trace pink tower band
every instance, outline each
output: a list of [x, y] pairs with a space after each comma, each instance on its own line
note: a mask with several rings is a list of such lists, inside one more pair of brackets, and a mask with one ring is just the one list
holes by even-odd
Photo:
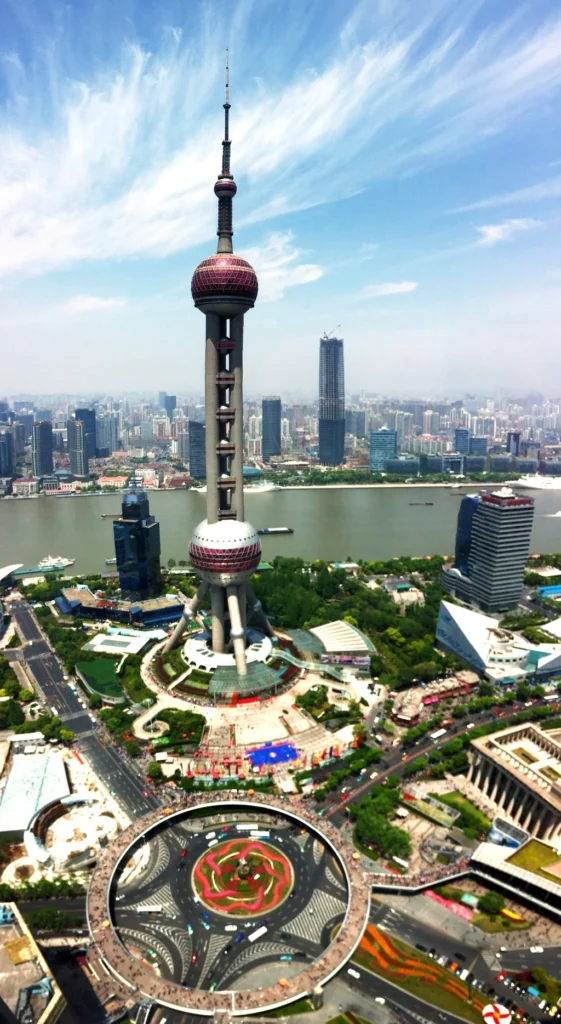
[[190, 545], [190, 557], [202, 580], [196, 595], [186, 607], [165, 649], [169, 651], [176, 645], [210, 590], [212, 618], [212, 648], [215, 654], [233, 650], [238, 675], [247, 676], [246, 647], [246, 630], [248, 606], [267, 635], [272, 635], [271, 627], [248, 582], [262, 558], [258, 533], [244, 518], [243, 475], [243, 338], [245, 313], [253, 307], [258, 293], [257, 275], [247, 261], [232, 252], [233, 229], [232, 202], [237, 190], [230, 168], [229, 110], [229, 69], [226, 60], [225, 124], [221, 173], [214, 187], [218, 202], [217, 252], [202, 261], [192, 275], [191, 290], [195, 306], [204, 313], [206, 326], [205, 376], [206, 465], [207, 475], [207, 518], [195, 528]]

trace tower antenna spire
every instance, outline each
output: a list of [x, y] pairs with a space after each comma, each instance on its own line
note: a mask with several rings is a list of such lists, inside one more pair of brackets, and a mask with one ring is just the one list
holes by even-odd
[[229, 94], [229, 52], [226, 48], [225, 73], [224, 132], [224, 136], [222, 144], [222, 167], [216, 183], [214, 190], [218, 200], [218, 243], [217, 252], [222, 253], [226, 252], [232, 253], [233, 220], [232, 213], [232, 200], [237, 190], [230, 168], [231, 142], [229, 136], [229, 113], [230, 109]]

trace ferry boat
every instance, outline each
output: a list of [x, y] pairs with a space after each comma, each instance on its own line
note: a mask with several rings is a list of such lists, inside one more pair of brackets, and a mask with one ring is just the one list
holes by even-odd
[[295, 529], [288, 527], [266, 527], [257, 530], [259, 535], [284, 534], [293, 534]]
[[62, 569], [75, 563], [75, 559], [71, 559], [60, 556], [53, 556], [49, 555], [38, 562], [38, 568]]
[[108, 565], [114, 565], [118, 562], [117, 561], [116, 557], [105, 558], [105, 564]]
[[435, 503], [429, 501], [425, 501], [423, 502], [409, 502], [410, 507], [411, 506], [433, 506], [434, 504]]
[[[257, 494], [272, 492], [281, 490], [281, 486], [271, 482], [264, 482], [257, 484], [244, 484], [244, 493]], [[207, 494], [207, 486], [204, 485], [199, 487], [192, 487], [191, 490], [196, 493]]]

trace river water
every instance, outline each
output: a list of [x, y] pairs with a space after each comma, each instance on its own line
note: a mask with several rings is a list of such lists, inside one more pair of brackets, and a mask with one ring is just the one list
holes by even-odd
[[[366, 489], [340, 488], [320, 488], [271, 492], [246, 497], [246, 518], [257, 527], [291, 526], [295, 534], [261, 538], [265, 560], [278, 554], [300, 556], [306, 560], [385, 559], [400, 555], [449, 554], [453, 551], [456, 520], [460, 498], [458, 491], [442, 487], [382, 487]], [[0, 566], [18, 562], [32, 568], [47, 554], [76, 558], [72, 572], [81, 573], [106, 570], [105, 559], [114, 555], [111, 519], [101, 519], [102, 513], [119, 513], [120, 495], [0, 500]], [[188, 558], [188, 546], [192, 529], [205, 515], [205, 495], [190, 491], [149, 492], [150, 509], [160, 523], [163, 560]], [[531, 548], [535, 553], [561, 552], [561, 518], [551, 516], [561, 508], [561, 491], [548, 493], [528, 492], [537, 500]], [[430, 506], [412, 505], [411, 502], [433, 502]]]

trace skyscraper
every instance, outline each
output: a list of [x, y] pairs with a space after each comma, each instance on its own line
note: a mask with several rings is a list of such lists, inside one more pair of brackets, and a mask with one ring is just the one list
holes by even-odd
[[146, 492], [133, 486], [123, 497], [121, 518], [113, 522], [115, 551], [120, 584], [123, 596], [136, 600], [144, 600], [155, 596], [160, 590], [160, 536], [159, 525], [150, 513], [148, 498]]
[[47, 421], [40, 422], [35, 422], [32, 427], [32, 456], [33, 476], [40, 477], [53, 473], [53, 440], [52, 423]]
[[166, 647], [171, 649], [195, 614], [210, 587], [212, 616], [212, 652], [222, 655], [232, 646], [238, 677], [247, 676], [246, 645], [248, 604], [265, 632], [272, 633], [271, 628], [248, 583], [260, 560], [261, 549], [257, 532], [244, 518], [243, 470], [243, 350], [244, 316], [254, 305], [258, 291], [257, 275], [247, 261], [233, 254], [232, 200], [237, 190], [230, 168], [228, 61], [226, 67], [225, 126], [222, 150], [222, 169], [214, 188], [218, 201], [218, 242], [216, 254], [204, 259], [193, 275], [191, 289], [195, 306], [203, 312], [206, 320], [205, 385], [207, 511], [207, 518], [195, 528], [190, 545], [191, 562], [200, 574], [202, 581], [195, 597], [186, 608]]
[[117, 450], [119, 442], [119, 417], [117, 413], [109, 412], [102, 413], [98, 413], [96, 417], [96, 452], [102, 457], [106, 457]]
[[508, 431], [507, 435], [506, 446], [507, 452], [514, 456], [520, 456], [520, 449], [521, 431]]
[[196, 479], [201, 480], [206, 479], [207, 472], [206, 465], [206, 431], [205, 424], [197, 421], [189, 420], [189, 438], [188, 442], [189, 450], [189, 474]]
[[166, 392], [159, 392], [158, 395], [158, 410], [160, 411], [164, 409], [165, 407]]
[[385, 467], [386, 460], [397, 457], [397, 433], [395, 429], [382, 428], [382, 429], [370, 432], [370, 449], [369, 468], [375, 472], [383, 472]]
[[445, 589], [464, 600], [469, 601], [488, 613], [502, 612], [516, 609], [522, 594], [524, 572], [528, 557], [534, 513], [534, 500], [529, 497], [520, 497], [507, 487], [494, 492], [475, 496], [467, 495], [463, 497], [458, 516], [454, 567], [442, 571], [442, 584]]
[[75, 410], [75, 419], [83, 423], [87, 460], [93, 460], [96, 456], [96, 412], [94, 408], [80, 408]]
[[455, 428], [454, 435], [454, 448], [457, 453], [466, 454], [470, 453], [470, 432], [468, 428]]
[[3, 430], [0, 433], [0, 478], [12, 478], [15, 474], [15, 456], [14, 439], [11, 431]]
[[271, 456], [279, 456], [281, 453], [281, 399], [278, 397], [269, 397], [262, 400], [262, 458], [265, 463], [270, 461]]
[[319, 393], [319, 460], [322, 465], [336, 466], [342, 464], [344, 457], [345, 417], [344, 356], [343, 339], [331, 338], [324, 335], [320, 340]]
[[173, 414], [176, 407], [176, 395], [168, 395], [166, 394], [164, 398], [164, 407], [168, 417], [171, 421], [173, 418]]
[[488, 444], [486, 436], [470, 436], [469, 441], [469, 453], [473, 455], [482, 456], [486, 458]]
[[87, 477], [89, 468], [87, 449], [87, 438], [83, 420], [68, 420], [67, 427], [67, 446], [70, 457], [70, 470], [73, 475], [79, 477]]

